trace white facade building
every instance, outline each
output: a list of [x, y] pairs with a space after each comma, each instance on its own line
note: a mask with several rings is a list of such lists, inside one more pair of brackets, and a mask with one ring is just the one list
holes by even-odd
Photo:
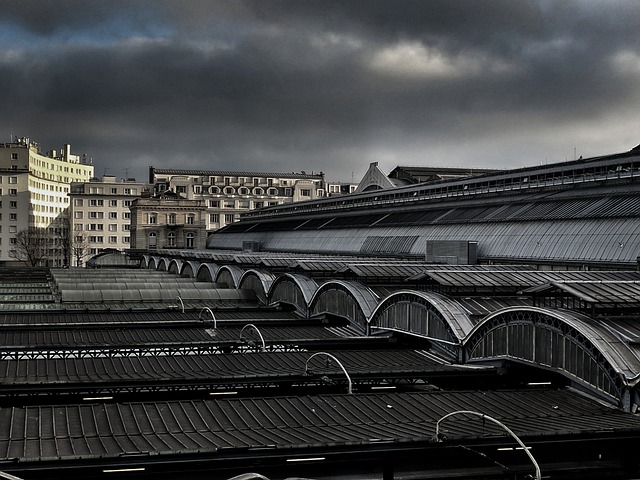
[[274, 173], [164, 169], [149, 167], [149, 183], [154, 185], [155, 193], [160, 194], [169, 191], [189, 200], [203, 200], [207, 208], [205, 220], [207, 231], [212, 231], [239, 220], [240, 214], [254, 209], [299, 201], [312, 200], [324, 197], [326, 193], [323, 173]]
[[88, 182], [76, 183], [71, 185], [69, 214], [72, 226], [70, 234], [70, 240], [72, 247], [72, 266], [80, 266], [90, 257], [107, 249], [111, 249], [123, 251], [131, 247], [130, 229], [131, 221], [130, 207], [135, 199], [139, 198], [145, 190], [149, 190], [149, 186], [134, 179], [117, 180], [115, 176], [104, 176], [100, 179], [92, 179]]
[[94, 167], [87, 164], [86, 158], [71, 154], [71, 145], [65, 145], [60, 151], [52, 150], [43, 155], [39, 145], [27, 138], [20, 138], [7, 143], [0, 144], [0, 193], [2, 200], [0, 208], [0, 265], [16, 264], [15, 251], [16, 233], [29, 229], [36, 229], [46, 235], [48, 244], [46, 255], [42, 262], [44, 266], [62, 266], [67, 264], [68, 256], [65, 246], [69, 222], [67, 211], [69, 204], [69, 191], [71, 182], [88, 181], [93, 175]]

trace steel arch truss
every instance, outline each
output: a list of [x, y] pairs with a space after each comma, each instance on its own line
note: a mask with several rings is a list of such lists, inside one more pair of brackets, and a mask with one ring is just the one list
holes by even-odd
[[533, 309], [508, 309], [490, 317], [476, 327], [465, 342], [465, 354], [468, 361], [486, 360], [507, 358], [559, 371], [579, 384], [587, 387], [598, 396], [604, 396], [621, 402], [625, 391], [625, 383], [622, 374], [605, 356], [601, 350], [589, 339], [587, 334], [561, 318], [543, 310]]
[[446, 314], [439, 307], [417, 292], [404, 291], [390, 295], [381, 302], [373, 313], [369, 323], [370, 327], [401, 332], [428, 339], [435, 343], [456, 359], [461, 359], [461, 341], [456, 334]]

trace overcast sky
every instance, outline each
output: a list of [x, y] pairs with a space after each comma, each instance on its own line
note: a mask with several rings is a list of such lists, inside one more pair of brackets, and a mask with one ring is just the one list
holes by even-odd
[[276, 172], [323, 171], [329, 181], [358, 181], [373, 161], [386, 173], [399, 165], [448, 166], [507, 168], [550, 163], [629, 150], [640, 143], [640, 1], [577, 1], [283, 0], [227, 1], [207, 0], [0, 0], [0, 141], [7, 142], [13, 136], [28, 136], [48, 151], [70, 142], [73, 153], [92, 156], [96, 173], [147, 179], [147, 167]]

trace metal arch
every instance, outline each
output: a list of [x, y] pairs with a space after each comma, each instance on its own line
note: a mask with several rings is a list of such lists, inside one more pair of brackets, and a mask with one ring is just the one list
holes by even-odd
[[188, 278], [194, 279], [195, 282], [197, 279], [197, 271], [199, 267], [198, 263], [192, 260], [188, 260], [183, 262], [178, 273], [179, 273], [179, 275], [184, 277], [185, 275], [185, 271], [186, 271], [188, 267], [191, 271], [191, 275], [188, 276]]
[[262, 343], [261, 351], [265, 351], [266, 349], [266, 344], [263, 336], [258, 328], [253, 324], [247, 324], [241, 329], [240, 334], [240, 338], [241, 342], [243, 340], [242, 335], [245, 329], [249, 328], [250, 327], [254, 329], [257, 333]]
[[535, 480], [541, 480], [541, 473], [539, 465], [529, 450], [519, 437], [510, 429], [506, 425], [492, 417], [475, 411], [459, 410], [460, 411], [455, 411], [445, 415], [439, 419], [436, 423], [435, 438], [436, 442], [441, 442], [443, 441], [439, 433], [440, 423], [451, 416], [458, 415], [474, 415], [490, 421], [504, 429], [523, 449], [533, 464], [535, 469]]
[[254, 277], [258, 280], [262, 288], [262, 292], [255, 292], [258, 294], [263, 296], [267, 303], [268, 293], [274, 281], [274, 275], [269, 272], [267, 272], [257, 269], [252, 268], [247, 270], [243, 272], [238, 282], [238, 289], [245, 288], [244, 284], [247, 280], [247, 278]]
[[[602, 357], [616, 373], [622, 375], [628, 383], [640, 376], [640, 364], [636, 366], [635, 372], [628, 358], [637, 358], [628, 349], [627, 345], [622, 342], [616, 342], [615, 349], [610, 350], [604, 349], [602, 345], [611, 346], [615, 338], [605, 339], [607, 332], [606, 328], [597, 328], [591, 318], [575, 312], [561, 311], [547, 308], [518, 306], [505, 308], [492, 313], [479, 322], [466, 337], [464, 341], [464, 347], [468, 350], [470, 345], [475, 347], [480, 337], [484, 336], [487, 330], [492, 329], [501, 324], [505, 324], [504, 314], [521, 312], [534, 313], [556, 319], [563, 327], [563, 335], [568, 333], [564, 328], [573, 330], [576, 334], [580, 335], [592, 346], [597, 350]], [[626, 352], [622, 352], [619, 350], [624, 348]], [[584, 341], [579, 342], [584, 345]], [[627, 353], [628, 357], [623, 356]]]
[[200, 320], [204, 322], [206, 322], [206, 320], [201, 317], [203, 312], [207, 311], [211, 316], [212, 321], [213, 319], [214, 328], [217, 328], [217, 321], [215, 316], [211, 309], [208, 307], [204, 307], [200, 312], [198, 316], [198, 320]]
[[[457, 342], [451, 342], [444, 339], [432, 339], [434, 340], [458, 346], [462, 343], [464, 338], [472, 329], [471, 323], [467, 316], [463, 319], [459, 317], [465, 313], [461, 309], [456, 313], [452, 307], [460, 307], [447, 297], [431, 293], [411, 290], [400, 290], [389, 295], [380, 302], [373, 312], [368, 322], [368, 326], [378, 326], [373, 323], [377, 316], [398, 303], [393, 300], [405, 297], [414, 297], [414, 302], [427, 307], [437, 313], [445, 327], [453, 339], [457, 339]], [[462, 320], [466, 320], [464, 325]]]
[[[169, 261], [169, 262], [167, 266], [167, 273], [171, 273], [175, 274], [180, 275], [180, 272], [184, 263], [184, 261], [180, 259], [174, 258]], [[170, 271], [174, 268], [174, 265], [176, 270], [175, 272]]]
[[185, 313], [185, 308], [184, 303], [181, 297], [179, 296], [177, 296], [176, 299], [178, 301], [181, 308], [181, 313]]
[[240, 279], [244, 271], [242, 268], [236, 265], [224, 265], [220, 267], [216, 273], [216, 278], [214, 279], [214, 283], [217, 283], [222, 273], [226, 271], [231, 277], [233, 283], [232, 288], [238, 289]]
[[308, 365], [310, 360], [319, 355], [324, 355], [334, 360], [342, 370], [346, 377], [348, 382], [348, 394], [352, 394], [352, 380], [343, 364], [333, 355], [329, 353], [325, 352], [316, 352], [307, 359], [305, 363], [305, 374], [309, 374], [309, 370]]
[[[360, 309], [367, 322], [371, 316], [377, 305], [379, 300], [375, 293], [365, 285], [359, 282], [338, 280], [331, 280], [322, 284], [314, 293], [309, 302], [309, 309], [312, 310], [317, 302], [318, 298], [327, 290], [338, 287], [351, 296]], [[370, 298], [365, 298], [367, 296]]]
[[204, 271], [208, 272], [209, 280], [207, 281], [214, 283], [217, 275], [217, 273], [220, 267], [216, 263], [210, 262], [202, 262], [197, 268], [197, 270], [195, 274], [194, 279], [200, 281], [205, 281], [200, 278]]
[[309, 306], [312, 298], [318, 288], [317, 282], [311, 278], [304, 275], [298, 274], [286, 273], [277, 277], [270, 286], [268, 293], [268, 303], [272, 302], [273, 295], [277, 287], [282, 283], [288, 280], [292, 282], [300, 291], [307, 307]]

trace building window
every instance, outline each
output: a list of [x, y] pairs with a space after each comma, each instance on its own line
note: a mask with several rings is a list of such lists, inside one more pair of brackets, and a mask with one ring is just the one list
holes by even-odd
[[186, 236], [186, 247], [189, 248], [193, 248], [194, 246], [194, 234], [192, 233], [188, 233]]
[[129, 212], [123, 212], [123, 214], [122, 218], [125, 219], [130, 219], [131, 215], [131, 213]]
[[194, 215], [188, 215], [186, 218], [186, 223], [190, 225], [193, 225], [194, 223], [194, 219], [195, 219]]
[[83, 205], [83, 199], [76, 199], [78, 198], [74, 199], [74, 206], [82, 207]]
[[199, 184], [198, 186], [194, 186], [193, 189], [195, 194], [201, 194], [202, 192], [202, 188]]
[[109, 213], [109, 219], [117, 219], [118, 217], [118, 212], [114, 212], [112, 211], [110, 212]]
[[130, 229], [131, 225], [129, 224], [124, 224], [126, 225], [122, 225], [122, 230], [125, 231], [130, 231]]
[[157, 214], [155, 213], [151, 213], [153, 214], [149, 214], [149, 224], [157, 224]]
[[17, 189], [15, 189], [11, 188], [13, 189], [9, 189], [9, 195], [12, 196], [17, 196], [18, 192]]
[[117, 200], [110, 200], [109, 202], [109, 206], [112, 207], [117, 207]]
[[254, 208], [262, 208], [263, 206], [263, 202], [261, 201], [257, 201], [255, 202], [254, 203]]
[[169, 232], [167, 236], [167, 245], [170, 247], [175, 247], [176, 243], [176, 236], [174, 232]]
[[274, 196], [278, 195], [278, 190], [275, 188], [269, 188], [268, 191], [268, 195]]
[[224, 188], [224, 194], [228, 195], [232, 195], [235, 194], [235, 190], [233, 187], [229, 186], [228, 186]]
[[176, 193], [182, 193], [186, 194], [187, 188], [186, 186], [176, 186]]
[[11, 159], [14, 160], [18, 160], [18, 153], [11, 153]]
[[151, 232], [148, 236], [148, 248], [153, 249], [155, 249], [157, 246], [157, 235], [155, 232]]
[[119, 237], [115, 236], [109, 236], [109, 243], [117, 243], [117, 238]]
[[209, 219], [210, 223], [218, 223], [219, 221], [219, 214], [215, 213], [211, 213], [209, 216]]
[[217, 200], [209, 200], [209, 207], [212, 208], [219, 208], [219, 201]]
[[224, 214], [225, 224], [233, 223], [234, 221], [234, 215], [232, 214]]
[[301, 189], [300, 191], [300, 195], [303, 196], [309, 197], [311, 193], [312, 192], [308, 189]]
[[111, 190], [111, 194], [117, 194], [118, 192], [118, 191], [116, 187], [112, 187]]
[[17, 201], [10, 201], [10, 208], [14, 209], [17, 208]]
[[108, 227], [108, 231], [112, 232], [116, 232], [117, 230], [117, 224], [109, 224]]
[[104, 201], [101, 199], [91, 199], [90, 202], [90, 206], [104, 206]]
[[172, 213], [167, 215], [167, 223], [171, 225], [175, 225], [176, 223], [176, 214], [174, 213]]
[[123, 206], [126, 207], [130, 207], [132, 202], [131, 200], [124, 200], [123, 202]]
[[231, 185], [231, 178], [229, 177], [225, 177], [224, 180], [224, 185], [227, 186]]
[[17, 184], [18, 182], [18, 177], [12, 176], [10, 176], [9, 179], [9, 184]]
[[96, 219], [102, 219], [104, 215], [104, 212], [100, 212], [93, 211], [89, 212], [89, 218]]
[[10, 213], [10, 220], [13, 221], [17, 221], [17, 214], [15, 213]]
[[82, 219], [83, 217], [83, 212], [81, 211], [78, 211], [74, 212], [74, 218], [78, 219]]
[[248, 195], [249, 193], [249, 189], [245, 187], [241, 187], [240, 189], [239, 187], [238, 193], [241, 195]]
[[216, 186], [211, 186], [209, 189], [209, 193], [212, 194], [218, 194], [220, 193], [220, 189]]
[[128, 236], [124, 236], [126, 237], [122, 237], [122, 242], [128, 244], [130, 243], [130, 237]]
[[12, 224], [9, 228], [9, 233], [17, 233], [17, 226], [13, 225]]
[[124, 195], [132, 195], [132, 189], [130, 188], [124, 188]]
[[264, 193], [263, 189], [259, 187], [253, 189], [255, 190], [253, 191], [254, 195], [263, 195]]

